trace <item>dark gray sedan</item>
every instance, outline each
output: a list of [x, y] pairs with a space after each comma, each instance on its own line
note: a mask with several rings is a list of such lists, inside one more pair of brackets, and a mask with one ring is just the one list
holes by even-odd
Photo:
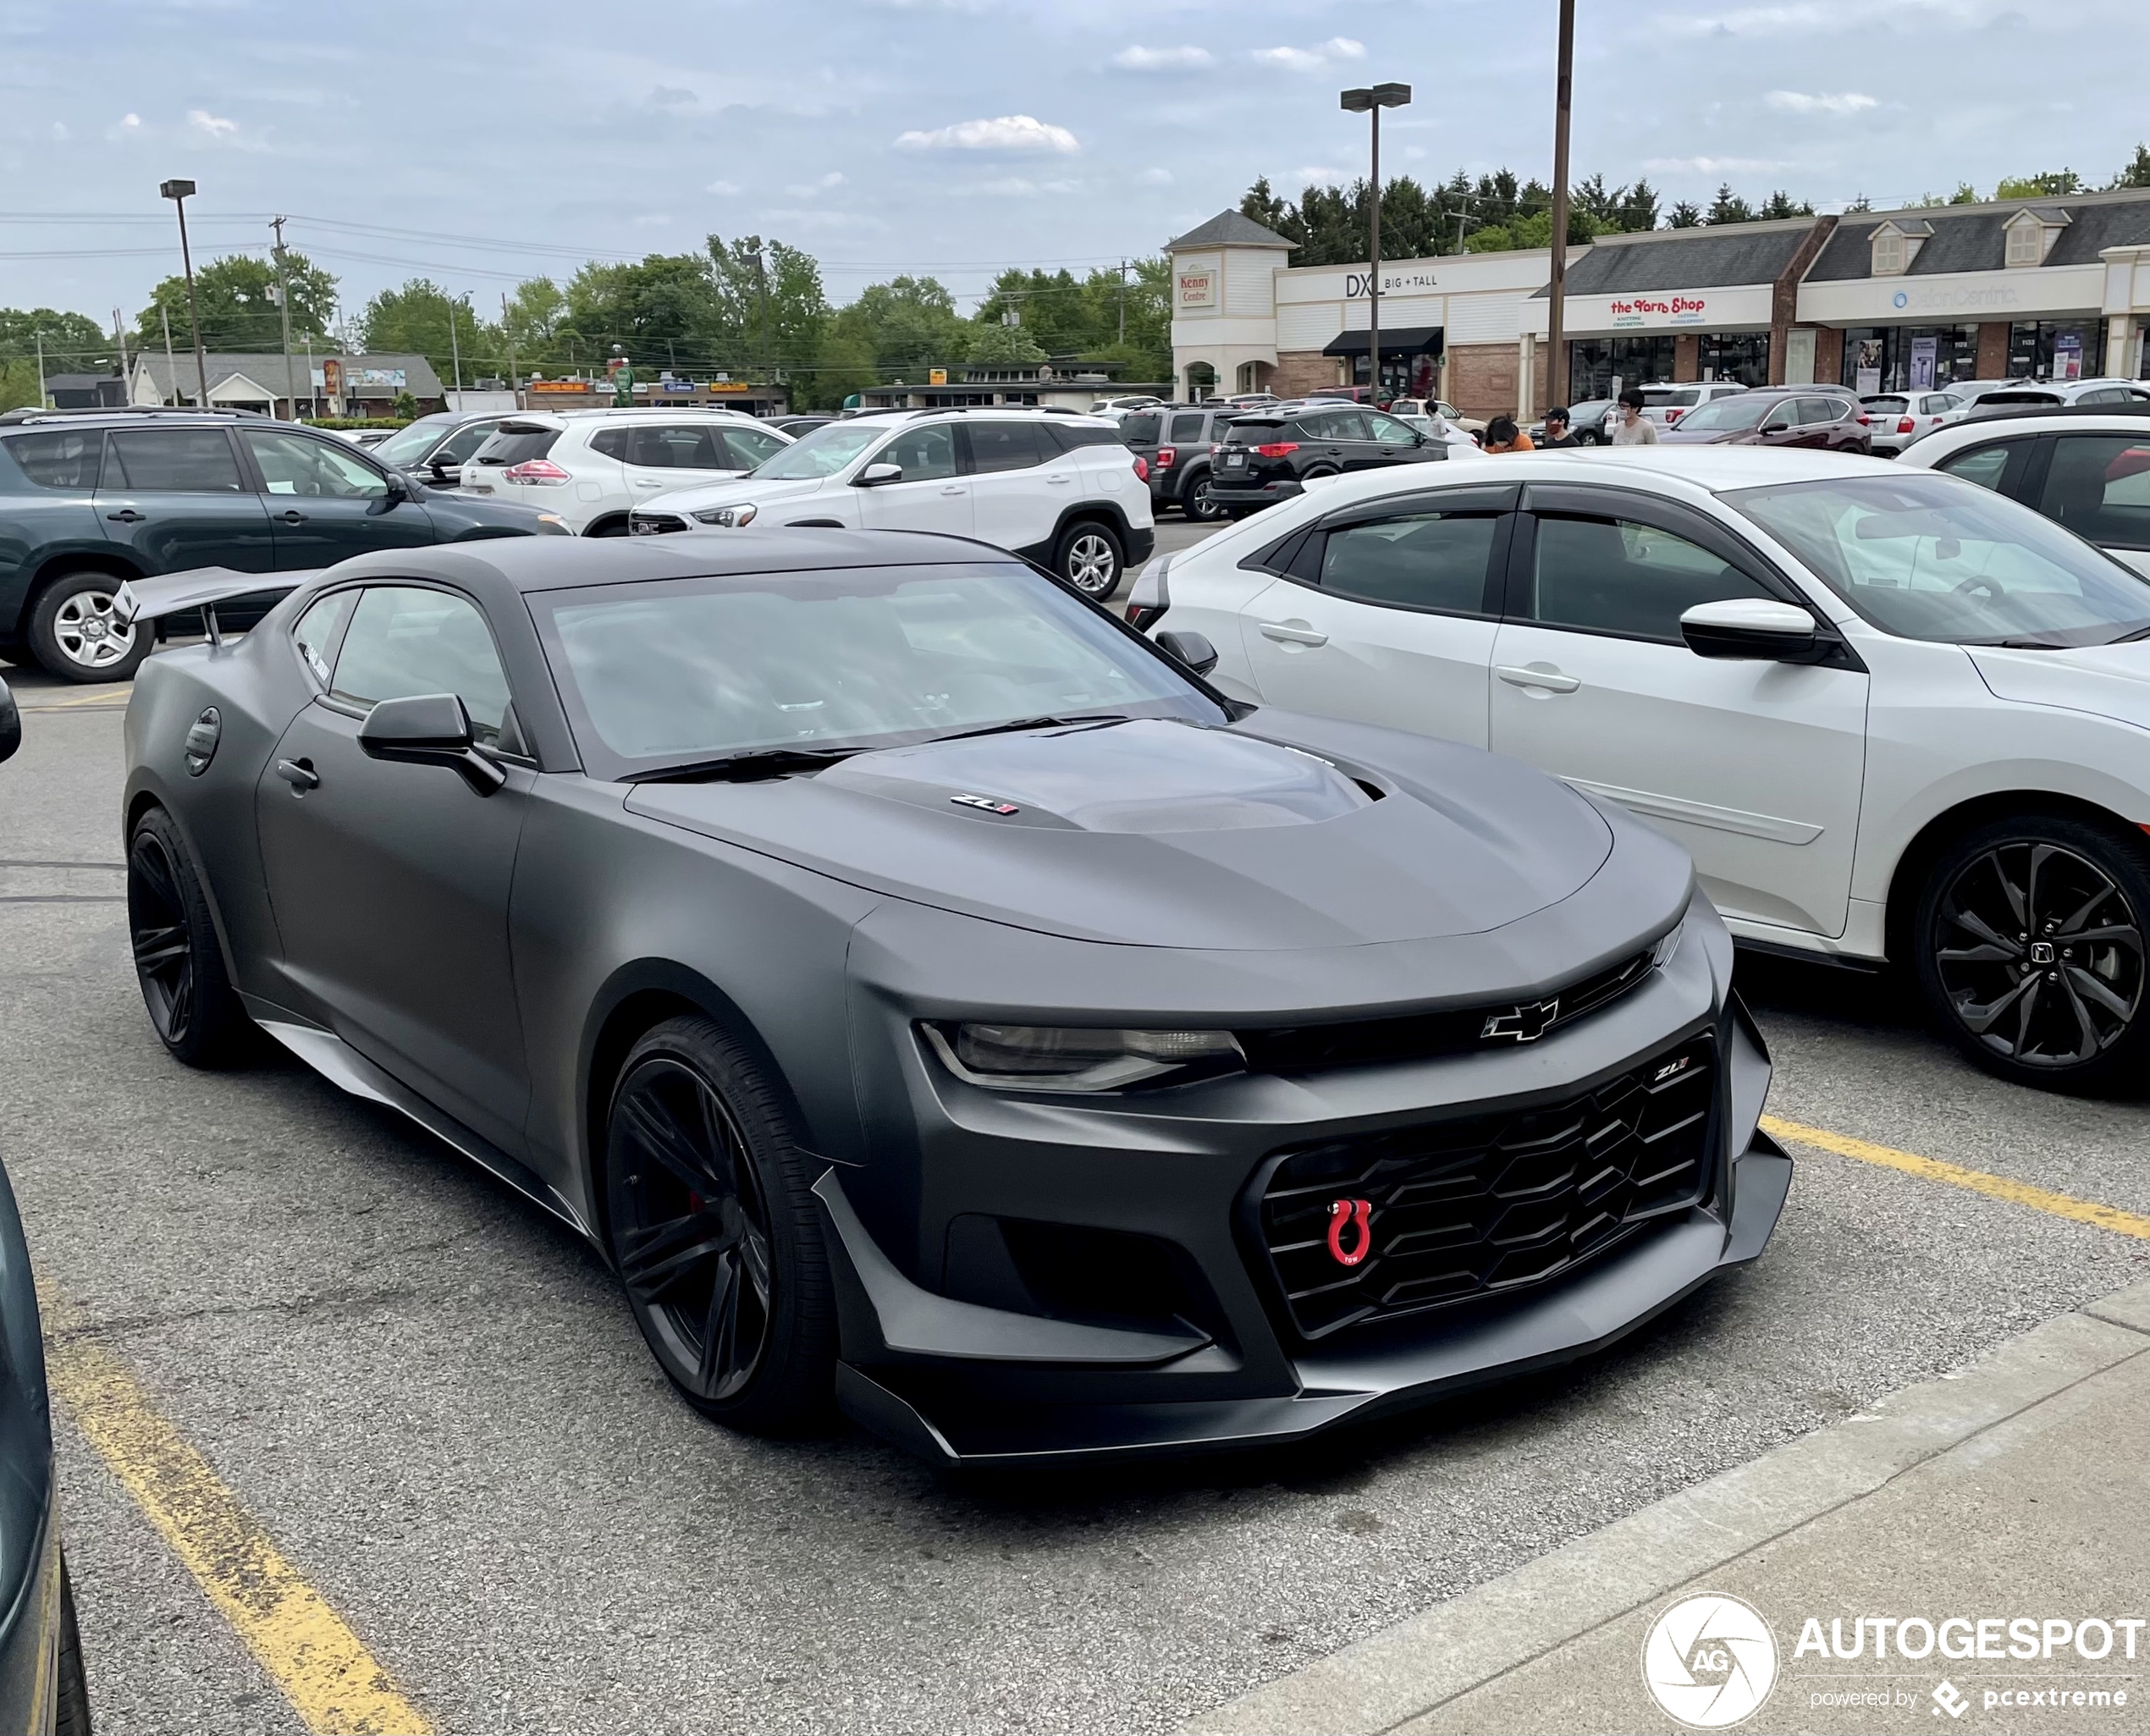
[[[1193, 634], [1157, 644], [1002, 552], [951, 537], [786, 529], [715, 538], [521, 542], [362, 557], [305, 578], [251, 634], [152, 658], [130, 706], [124, 824], [135, 957], [157, 1033], [183, 1062], [229, 1061], [262, 1030], [345, 1088], [393, 1105], [585, 1233], [616, 1267], [652, 1352], [691, 1403], [741, 1429], [794, 1429], [830, 1406], [942, 1463], [1015, 1463], [1286, 1439], [1595, 1350], [1763, 1248], [1785, 1198], [1791, 1165], [1756, 1128], [1769, 1072], [1761, 1040], [1730, 991], [1731, 945], [1679, 849], [1642, 824], [1510, 761], [1395, 732], [1254, 710], [1203, 683], [1213, 651]], [[138, 616], [209, 604], [259, 575], [142, 581], [124, 603]]]

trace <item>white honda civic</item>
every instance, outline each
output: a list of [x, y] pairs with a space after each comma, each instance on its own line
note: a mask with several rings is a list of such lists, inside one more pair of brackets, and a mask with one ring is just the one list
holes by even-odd
[[1508, 752], [1648, 818], [1683, 843], [1734, 934], [1747, 945], [1860, 966], [1896, 961], [1915, 972], [1938, 1025], [1979, 1065], [2015, 1081], [2081, 1091], [2123, 1088], [2147, 1077], [2146, 949], [2150, 901], [2150, 582], [2028, 508], [1961, 479], [1840, 455], [1719, 448], [1624, 448], [1342, 477], [1149, 565], [1136, 584], [1128, 618], [1199, 664], [1215, 649], [1211, 681], [1231, 695], [1278, 708], [1398, 726]]

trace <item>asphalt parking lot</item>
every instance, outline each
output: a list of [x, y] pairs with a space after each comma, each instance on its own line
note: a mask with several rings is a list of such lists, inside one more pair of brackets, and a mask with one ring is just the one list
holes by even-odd
[[[703, 1425], [665, 1388], [609, 1274], [570, 1234], [419, 1132], [278, 1060], [223, 1076], [189, 1073], [164, 1056], [145, 1018], [127, 955], [117, 816], [124, 696], [8, 670], [25, 712], [24, 752], [0, 772], [0, 1140], [48, 1300], [48, 1336], [112, 1357], [435, 1728], [791, 1731], [1159, 1730], [1915, 1381], [2150, 1271], [2150, 1244], [2021, 1204], [1809, 1147], [1771, 1250], [1601, 1359], [1305, 1451], [1045, 1480], [950, 1480], [850, 1430], [786, 1445], [741, 1439]], [[2136, 1213], [2150, 1213], [2145, 1106], [2037, 1096], [1986, 1079], [1923, 1031], [1906, 997], [1877, 978], [1750, 961], [1741, 981], [1774, 1050], [1778, 1117]], [[79, 1429], [60, 1429], [65, 1521], [98, 1728], [111, 1733], [295, 1731], [300, 1717]], [[1160, 549], [1199, 534], [1170, 523]]]

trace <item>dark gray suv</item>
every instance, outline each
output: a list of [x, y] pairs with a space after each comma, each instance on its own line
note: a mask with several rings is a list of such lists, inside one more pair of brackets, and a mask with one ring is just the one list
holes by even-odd
[[1232, 417], [1245, 412], [1221, 401], [1213, 404], [1161, 405], [1129, 412], [1120, 422], [1123, 444], [1147, 463], [1154, 510], [1177, 505], [1189, 519], [1205, 521], [1222, 518], [1225, 510], [1210, 497], [1210, 482], [1215, 451]]

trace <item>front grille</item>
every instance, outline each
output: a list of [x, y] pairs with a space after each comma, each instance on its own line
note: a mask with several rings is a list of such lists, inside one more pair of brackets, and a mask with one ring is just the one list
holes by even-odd
[[[1595, 1090], [1543, 1108], [1458, 1118], [1290, 1150], [1260, 1183], [1259, 1230], [1271, 1276], [1298, 1332], [1315, 1340], [1363, 1320], [1398, 1315], [1537, 1284], [1612, 1246], [1644, 1221], [1688, 1208], [1706, 1196], [1710, 1177], [1708, 1138], [1716, 1075], [1713, 1039], [1705, 1034], [1655, 1054]], [[1363, 1233], [1356, 1226], [1361, 1201], [1369, 1208]]]
[[1527, 1026], [1516, 1022], [1525, 1009], [1511, 1001], [1401, 1017], [1237, 1032], [1252, 1071], [1281, 1073], [1308, 1072], [1337, 1067], [1409, 1061], [1528, 1040], [1596, 1010], [1640, 984], [1651, 969], [1653, 948], [1645, 951], [1562, 989], [1542, 1002], [1529, 1004], [1535, 1011]]
[[685, 520], [675, 515], [640, 511], [631, 514], [630, 523], [631, 535], [661, 534], [686, 531], [690, 527]]

